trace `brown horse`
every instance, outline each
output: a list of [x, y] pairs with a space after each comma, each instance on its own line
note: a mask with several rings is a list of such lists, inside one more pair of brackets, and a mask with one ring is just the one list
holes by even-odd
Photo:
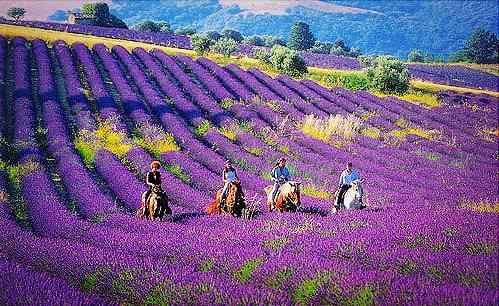
[[245, 198], [241, 186], [239, 182], [232, 182], [229, 186], [229, 190], [227, 191], [227, 195], [224, 203], [221, 206], [221, 198], [223, 189], [219, 189], [216, 194], [216, 198], [214, 202], [209, 205], [206, 210], [208, 214], [212, 215], [217, 214], [225, 214], [232, 215], [240, 217], [244, 208], [246, 207]]
[[289, 181], [281, 185], [277, 193], [275, 203], [273, 203], [272, 195], [273, 187], [272, 185], [265, 187], [264, 190], [267, 196], [267, 203], [269, 212], [271, 212], [274, 208], [281, 212], [285, 211], [296, 212], [297, 208], [301, 205], [300, 194], [300, 187], [301, 183], [294, 181]]
[[142, 204], [136, 213], [137, 216], [145, 218], [149, 218], [152, 221], [158, 219], [162, 221], [165, 214], [172, 214], [172, 210], [169, 206], [169, 199], [165, 192], [159, 190], [153, 189], [148, 199], [145, 199], [145, 193], [143, 194], [142, 199]]

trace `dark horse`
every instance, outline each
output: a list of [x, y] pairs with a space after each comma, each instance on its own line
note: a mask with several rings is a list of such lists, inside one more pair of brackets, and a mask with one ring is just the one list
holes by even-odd
[[142, 217], [148, 218], [152, 221], [159, 219], [161, 222], [165, 214], [171, 215], [172, 211], [169, 205], [169, 199], [165, 192], [154, 187], [148, 199], [143, 199], [142, 205], [139, 209], [136, 214], [137, 216]]
[[271, 212], [274, 208], [281, 212], [286, 211], [292, 212], [296, 212], [297, 208], [301, 205], [300, 194], [300, 182], [292, 181], [288, 181], [281, 185], [277, 193], [275, 203], [273, 202], [272, 195], [273, 186], [268, 186], [264, 188], [264, 192], [266, 193], [267, 197], [267, 203], [269, 212]]
[[242, 188], [239, 182], [230, 183], [225, 202], [221, 204], [222, 189], [219, 189], [216, 194], [216, 198], [214, 202], [209, 205], [206, 210], [208, 214], [212, 215], [217, 214], [225, 214], [232, 215], [240, 217], [244, 208], [246, 208], [245, 198], [243, 193]]

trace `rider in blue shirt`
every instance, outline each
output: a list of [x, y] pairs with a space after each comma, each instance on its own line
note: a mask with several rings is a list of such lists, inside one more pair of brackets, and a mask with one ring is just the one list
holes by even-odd
[[271, 174], [271, 179], [273, 183], [274, 181], [274, 187], [272, 193], [272, 200], [275, 201], [275, 197], [281, 185], [285, 183], [286, 182], [291, 180], [291, 176], [289, 171], [285, 164], [286, 164], [286, 158], [282, 158], [278, 160], [278, 164], [272, 169]]
[[[353, 165], [351, 161], [347, 163], [347, 168], [341, 173], [339, 181], [338, 186], [340, 189], [338, 196], [338, 200], [337, 202], [339, 206], [341, 202], [342, 203], [343, 203], [344, 197], [345, 192], [351, 187], [351, 183], [356, 180], [360, 178], [359, 174], [355, 171], [352, 170]], [[362, 199], [360, 199], [361, 205], [364, 206], [363, 202], [362, 204]]]

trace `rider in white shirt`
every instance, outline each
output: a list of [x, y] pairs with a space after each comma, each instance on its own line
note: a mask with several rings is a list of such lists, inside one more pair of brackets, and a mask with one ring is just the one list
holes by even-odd
[[[360, 178], [359, 174], [355, 171], [352, 170], [353, 165], [351, 161], [347, 163], [347, 168], [341, 173], [339, 181], [338, 186], [340, 189], [338, 196], [338, 202], [337, 200], [338, 205], [343, 202], [343, 198], [346, 191], [351, 187], [351, 183], [356, 180]], [[364, 206], [363, 202], [362, 204], [362, 199], [360, 199], [361, 205]]]

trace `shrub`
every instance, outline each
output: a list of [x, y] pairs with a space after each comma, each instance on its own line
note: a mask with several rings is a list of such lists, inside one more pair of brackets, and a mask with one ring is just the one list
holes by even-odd
[[193, 28], [180, 28], [175, 31], [175, 34], [180, 35], [186, 35], [191, 36], [195, 34], [196, 34], [196, 30]]
[[391, 56], [380, 56], [375, 61], [375, 66], [368, 68], [367, 74], [369, 79], [370, 79], [372, 88], [383, 93], [389, 93], [402, 94], [406, 93], [409, 88], [409, 82], [410, 76], [408, 70], [401, 61]]
[[240, 43], [242, 40], [243, 42], [243, 37], [241, 33], [237, 31], [230, 29], [225, 29], [222, 33], [222, 37], [229, 39], [232, 39], [238, 43]]
[[424, 56], [422, 51], [420, 50], [414, 49], [409, 53], [408, 57], [408, 61], [411, 62], [423, 62], [424, 60]]
[[271, 51], [271, 55], [270, 60], [272, 65], [277, 71], [282, 72], [288, 74], [292, 76], [300, 76], [308, 72], [306, 64], [302, 57], [296, 52], [285, 47], [281, 46], [274, 46]]
[[252, 54], [254, 58], [259, 60], [264, 63], [269, 64], [271, 64], [271, 53], [269, 50], [262, 48], [254, 48], [252, 52]]
[[222, 36], [219, 32], [215, 31], [208, 31], [203, 35], [206, 37], [210, 40], [212, 44], [219, 40]]
[[257, 46], [264, 46], [265, 44], [265, 42], [263, 38], [257, 35], [254, 35], [244, 38], [242, 42], [245, 44], [247, 44]]
[[209, 49], [213, 52], [224, 55], [224, 56], [229, 57], [233, 52], [237, 50], [238, 43], [234, 40], [230, 38], [225, 38], [225, 37], [220, 39], [214, 44]]
[[202, 55], [208, 52], [210, 48], [211, 42], [209, 38], [206, 36], [197, 34], [192, 37], [192, 44], [193, 50], [197, 52], [198, 54]]

